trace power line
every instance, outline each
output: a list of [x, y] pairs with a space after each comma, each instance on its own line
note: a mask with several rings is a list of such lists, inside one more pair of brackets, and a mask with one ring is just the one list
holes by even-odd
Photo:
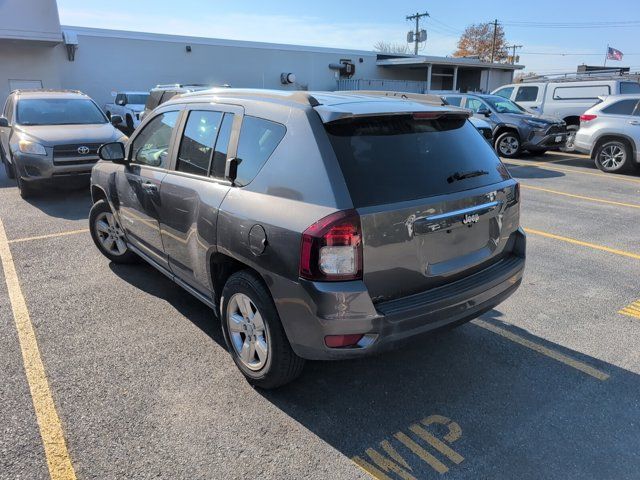
[[[406, 16], [406, 20], [415, 20], [414, 44], [415, 44], [414, 54], [418, 56], [418, 46], [421, 39], [419, 24], [421, 18], [425, 17], [429, 17], [429, 13], [425, 11], [424, 13], [417, 13], [413, 15]], [[426, 41], [425, 37], [422, 41]]]

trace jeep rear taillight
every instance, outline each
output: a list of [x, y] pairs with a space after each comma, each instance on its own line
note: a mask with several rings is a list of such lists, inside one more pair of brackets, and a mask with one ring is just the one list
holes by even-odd
[[597, 115], [591, 114], [584, 114], [579, 117], [581, 122], [588, 122], [593, 120], [597, 118]]
[[360, 217], [355, 210], [338, 211], [323, 218], [306, 229], [302, 236], [299, 271], [300, 277], [316, 281], [338, 281], [362, 279], [362, 239]]

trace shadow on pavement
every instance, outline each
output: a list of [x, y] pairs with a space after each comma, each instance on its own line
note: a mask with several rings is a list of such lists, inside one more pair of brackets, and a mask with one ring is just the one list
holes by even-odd
[[567, 174], [559, 171], [545, 169], [544, 166], [538, 166], [534, 164], [530, 165], [518, 165], [506, 163], [505, 164], [508, 170], [514, 178], [521, 179], [542, 179], [563, 177]]
[[43, 212], [52, 217], [62, 218], [70, 220], [74, 220], [87, 219], [91, 208], [91, 198], [89, 189], [86, 186], [81, 189], [77, 188], [65, 188], [61, 186], [35, 192], [33, 196], [28, 198], [26, 201]]
[[[301, 377], [293, 383], [274, 391], [256, 391], [275, 406], [347, 457], [360, 461], [381, 479], [437, 478], [446, 471], [455, 478], [510, 478], [527, 479], [552, 478], [635, 478], [640, 460], [640, 451], [633, 446], [640, 444], [638, 397], [640, 382], [638, 375], [547, 341], [502, 321], [498, 309], [480, 317], [486, 322], [609, 374], [610, 379], [603, 381], [472, 323], [422, 338], [396, 351], [358, 360], [334, 362], [308, 362]], [[137, 288], [167, 301], [219, 345], [224, 346], [219, 323], [212, 320], [212, 311], [151, 267], [144, 265], [115, 265], [109, 265], [115, 274]], [[420, 429], [428, 435], [420, 437]]]

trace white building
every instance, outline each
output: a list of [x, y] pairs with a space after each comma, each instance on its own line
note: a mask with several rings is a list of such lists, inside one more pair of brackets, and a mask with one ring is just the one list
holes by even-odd
[[[410, 91], [465, 90], [491, 90], [512, 81], [514, 71], [524, 67], [517, 65], [483, 63], [473, 59], [425, 56], [379, 54], [375, 52], [145, 33], [109, 30], [60, 25], [56, 0], [3, 0], [0, 6], [0, 103], [12, 89], [40, 87], [78, 89], [90, 95], [100, 104], [112, 101], [112, 92], [123, 90], [148, 90], [157, 84], [172, 83], [228, 84], [234, 87], [253, 87], [320, 90], [353, 89], [376, 89]], [[282, 83], [282, 73], [293, 73], [292, 83]]]

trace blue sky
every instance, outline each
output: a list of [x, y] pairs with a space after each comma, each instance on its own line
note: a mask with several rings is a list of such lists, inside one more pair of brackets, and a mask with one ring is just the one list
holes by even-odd
[[[371, 50], [377, 40], [402, 43], [411, 26], [404, 18], [408, 14], [426, 10], [432, 15], [425, 24], [430, 36], [422, 54], [449, 55], [454, 51], [460, 33], [468, 24], [497, 19], [504, 24], [507, 40], [511, 43], [525, 45], [519, 56], [529, 71], [540, 73], [574, 71], [577, 63], [602, 64], [607, 43], [626, 54], [623, 62], [608, 62], [612, 65], [631, 66], [640, 71], [640, 2], [636, 0], [597, 1], [545, 0], [530, 1], [454, 0], [445, 1], [389, 0], [348, 1], [327, 0], [323, 2], [237, 0], [112, 0], [108, 2], [93, 0], [57, 0], [62, 24], [71, 25], [173, 34]], [[525, 26], [517, 22], [626, 22], [637, 21], [634, 25], [597, 28], [548, 28]]]

